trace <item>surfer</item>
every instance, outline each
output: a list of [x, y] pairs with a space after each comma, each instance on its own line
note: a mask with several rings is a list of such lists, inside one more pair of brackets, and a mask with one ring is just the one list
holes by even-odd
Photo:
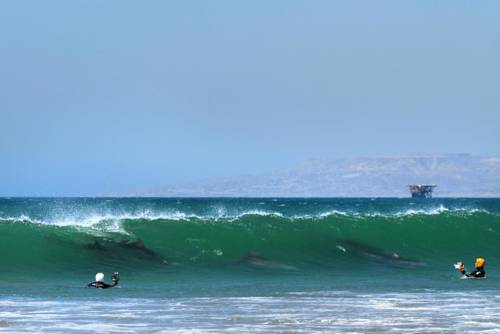
[[483, 258], [477, 258], [475, 262], [475, 268], [477, 269], [471, 272], [466, 272], [465, 269], [464, 264], [460, 262], [455, 265], [456, 269], [460, 271], [464, 276], [464, 277], [471, 278], [485, 278], [485, 272], [484, 268], [485, 264], [485, 259]]
[[114, 287], [114, 286], [118, 285], [120, 279], [119, 274], [120, 273], [116, 272], [112, 275], [112, 284], [108, 284], [104, 282], [104, 274], [102, 273], [97, 273], [95, 277], [95, 281], [91, 282], [87, 285], [89, 287], [98, 288], [102, 289]]

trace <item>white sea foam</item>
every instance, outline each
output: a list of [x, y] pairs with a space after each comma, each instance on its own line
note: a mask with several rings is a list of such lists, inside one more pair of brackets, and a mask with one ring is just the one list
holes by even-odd
[[330, 210], [328, 211], [322, 212], [314, 214], [297, 214], [290, 217], [290, 218], [298, 220], [307, 219], [321, 219], [328, 218], [334, 216], [345, 216], [356, 215], [344, 211], [336, 210]]
[[426, 215], [439, 215], [444, 213], [448, 213], [465, 215], [469, 215], [479, 213], [484, 213], [489, 214], [490, 212], [486, 210], [474, 208], [448, 208], [443, 205], [438, 206], [440, 207], [436, 207], [425, 209], [410, 209], [396, 213], [395, 216], [403, 216]]
[[12, 216], [0, 217], [0, 223], [3, 222], [8, 222], [35, 223], [39, 223], [39, 221], [35, 219], [33, 219], [26, 215], [22, 214], [22, 215], [15, 217]]
[[232, 220], [236, 220], [242, 218], [246, 216], [262, 216], [285, 217], [282, 213], [278, 212], [271, 211], [257, 210], [249, 210], [238, 214], [232, 217], [231, 216], [223, 217]]
[[287, 215], [283, 212], [258, 209], [250, 209], [233, 213], [228, 213], [227, 209], [223, 206], [217, 207], [208, 214], [198, 214], [176, 210], [170, 210], [159, 212], [148, 210], [137, 212], [111, 213], [69, 213], [66, 215], [58, 215], [43, 219], [31, 217], [25, 214], [17, 216], [10, 216], [0, 217], [0, 223], [11, 222], [41, 224], [57, 226], [71, 226], [87, 228], [104, 228], [110, 231], [122, 232], [121, 223], [128, 220], [136, 220], [155, 221], [160, 220], [183, 221], [190, 221], [194, 220], [203, 221], [221, 221], [219, 220], [235, 221], [250, 216], [273, 217], [295, 220], [320, 219], [326, 219], [332, 217], [345, 217], [362, 218], [379, 217], [390, 218], [395, 217], [399, 218], [413, 216], [427, 216], [447, 214], [467, 215], [471, 215], [479, 213], [492, 214], [488, 211], [483, 209], [473, 208], [451, 208], [441, 205], [440, 206], [420, 209], [409, 209], [393, 213], [381, 212], [369, 212], [343, 211], [334, 209], [315, 213], [310, 213]]
[[145, 212], [141, 213], [123, 214], [93, 214], [93, 213], [86, 215], [78, 214], [59, 217], [60, 216], [53, 217], [43, 220], [30, 217], [26, 215], [22, 215], [15, 217], [0, 217], [0, 221], [9, 222], [25, 222], [37, 224], [44, 224], [58, 226], [74, 226], [89, 227], [106, 222], [130, 220], [147, 220], [151, 221], [158, 220], [175, 220], [173, 221], [196, 219], [206, 219], [204, 217], [193, 214], [184, 213], [179, 211], [171, 211], [173, 212], [159, 213]]
[[[62, 299], [8, 297], [0, 300], [0, 317], [5, 323], [2, 331], [13, 333], [21, 332], [108, 333], [160, 332], [171, 333], [218, 333], [222, 332], [253, 333], [281, 333], [285, 332], [304, 333], [363, 333], [370, 332], [383, 333], [387, 332], [408, 333], [500, 333], [500, 296], [497, 291], [482, 291], [488, 298], [477, 298], [477, 292], [439, 292], [366, 293], [325, 291], [321, 292], [298, 292], [280, 296], [246, 297], [124, 298], [73, 299], [69, 297]], [[109, 304], [114, 306], [109, 313]]]

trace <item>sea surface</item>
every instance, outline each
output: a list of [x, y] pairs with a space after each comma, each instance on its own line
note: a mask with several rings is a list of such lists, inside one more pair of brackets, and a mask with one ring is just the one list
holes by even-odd
[[[306, 333], [500, 333], [500, 199], [364, 199], [203, 198], [0, 198], [0, 333]], [[483, 280], [464, 280], [452, 266], [460, 260], [472, 271], [474, 259], [480, 256], [486, 259], [487, 278]], [[107, 282], [114, 271], [120, 271], [120, 287], [102, 290], [85, 287], [98, 272], [104, 272]]]

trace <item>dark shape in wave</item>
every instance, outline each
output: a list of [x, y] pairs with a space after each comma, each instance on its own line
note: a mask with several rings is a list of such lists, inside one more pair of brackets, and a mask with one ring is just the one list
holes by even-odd
[[426, 263], [419, 260], [404, 257], [395, 252], [390, 253], [385, 251], [380, 248], [354, 241], [355, 240], [346, 239], [337, 241], [337, 248], [342, 251], [346, 253], [350, 253], [362, 256], [380, 263], [406, 267], [410, 268], [419, 267], [424, 267], [428, 265]]
[[85, 248], [101, 252], [108, 253], [105, 255], [113, 255], [118, 257], [122, 255], [130, 256], [130, 252], [126, 252], [125, 254], [122, 254], [125, 249], [125, 251], [129, 250], [133, 252], [132, 255], [136, 257], [139, 257], [145, 260], [155, 261], [159, 261], [165, 264], [169, 263], [164, 257], [158, 253], [146, 247], [142, 240], [135, 240], [135, 241], [119, 239], [101, 238], [95, 240], [91, 243], [86, 245]]
[[251, 252], [241, 258], [236, 262], [250, 265], [255, 268], [263, 269], [282, 270], [297, 270], [296, 266], [292, 266], [281, 262], [274, 261], [270, 259], [255, 252]]

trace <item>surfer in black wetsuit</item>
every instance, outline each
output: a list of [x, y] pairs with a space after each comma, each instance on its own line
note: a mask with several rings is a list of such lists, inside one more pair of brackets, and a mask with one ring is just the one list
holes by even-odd
[[469, 273], [465, 271], [465, 268], [463, 263], [460, 264], [457, 269], [465, 276], [471, 278], [484, 278], [485, 276], [484, 265], [485, 267], [485, 259], [483, 258], [477, 258], [475, 262], [475, 268], [477, 269]]
[[102, 289], [114, 287], [114, 286], [118, 285], [120, 279], [119, 274], [120, 273], [116, 272], [112, 275], [112, 278], [113, 284], [108, 284], [103, 281], [104, 279], [104, 274], [102, 273], [98, 273], [97, 272], [95, 281], [88, 283], [88, 287], [98, 288]]

